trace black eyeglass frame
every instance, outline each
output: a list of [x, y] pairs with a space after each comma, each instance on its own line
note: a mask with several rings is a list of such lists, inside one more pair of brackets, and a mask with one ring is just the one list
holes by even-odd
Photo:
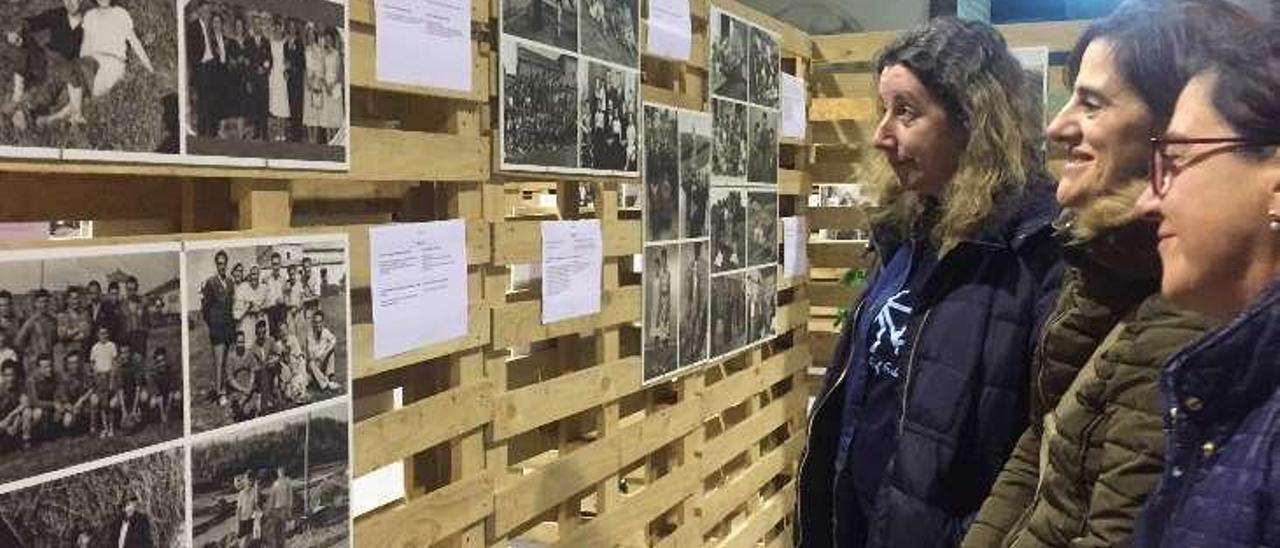
[[1164, 198], [1172, 184], [1172, 177], [1178, 173], [1166, 170], [1167, 156], [1164, 152], [1166, 146], [1173, 144], [1227, 144], [1234, 145], [1210, 149], [1193, 156], [1179, 167], [1178, 171], [1187, 169], [1215, 155], [1244, 148], [1274, 146], [1280, 146], [1280, 138], [1270, 139], [1253, 139], [1237, 136], [1229, 137], [1182, 138], [1152, 137], [1150, 141], [1152, 147], [1149, 170], [1150, 174], [1149, 183], [1155, 197]]

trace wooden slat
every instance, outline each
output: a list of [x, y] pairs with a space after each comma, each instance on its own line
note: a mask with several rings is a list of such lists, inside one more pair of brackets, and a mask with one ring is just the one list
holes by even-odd
[[476, 476], [442, 488], [431, 493], [374, 513], [357, 521], [355, 526], [354, 545], [363, 548], [397, 548], [429, 546], [489, 516], [493, 509], [492, 479], [487, 474], [483, 473]]
[[861, 292], [861, 288], [847, 287], [834, 282], [812, 282], [808, 287], [808, 292], [811, 304], [818, 307], [847, 307]]
[[606, 292], [602, 296], [601, 313], [567, 320], [547, 325], [541, 324], [541, 301], [531, 301], [502, 305], [492, 308], [493, 328], [492, 343], [498, 347], [509, 347], [602, 328], [639, 320], [640, 316], [641, 288], [637, 286], [630, 286]]
[[[494, 226], [493, 234], [492, 263], [501, 265], [532, 264], [541, 262], [542, 241], [541, 236], [541, 221], [508, 221]], [[604, 247], [603, 251], [604, 257], [618, 257], [638, 254], [643, 251], [643, 238], [641, 221], [601, 220], [601, 236]]]
[[865, 210], [858, 207], [811, 207], [806, 211], [807, 225], [810, 230], [827, 229], [837, 229], [852, 230], [856, 229], [869, 230], [869, 221]]
[[704, 495], [699, 504], [703, 532], [709, 531], [717, 525], [736, 507], [744, 501], [756, 496], [757, 492], [767, 483], [781, 473], [790, 469], [801, 455], [806, 441], [803, 435], [795, 435], [783, 445], [770, 452], [752, 465], [748, 470], [734, 478], [727, 484]]
[[352, 128], [352, 168], [349, 178], [374, 181], [433, 180], [482, 181], [489, 177], [490, 155], [490, 140], [477, 136], [427, 133], [389, 129], [373, 129], [356, 126]]
[[356, 443], [354, 474], [359, 476], [391, 463], [404, 459], [478, 427], [488, 422], [493, 408], [491, 396], [493, 387], [487, 380], [439, 394], [357, 423], [354, 429]]
[[807, 403], [803, 397], [786, 397], [775, 400], [759, 410], [749, 418], [735, 425], [711, 440], [705, 445], [701, 465], [704, 476], [720, 470], [732, 460], [791, 419], [805, 416]]
[[[498, 396], [496, 404], [497, 413], [494, 418], [493, 433], [495, 440], [500, 440], [616, 399], [639, 389], [641, 380], [639, 373], [641, 369], [640, 360], [636, 357], [629, 357], [604, 365], [564, 375]], [[575, 397], [561, 397], [571, 393]]]
[[677, 504], [692, 496], [700, 484], [694, 467], [686, 465], [679, 467], [645, 488], [638, 494], [622, 497], [623, 509], [606, 513], [583, 525], [572, 533], [561, 538], [557, 546], [574, 547], [612, 546], [619, 540], [642, 530], [646, 524]]
[[374, 324], [354, 324], [352, 330], [354, 340], [351, 352], [355, 358], [355, 366], [352, 373], [355, 378], [365, 378], [469, 349], [477, 348], [488, 343], [491, 330], [489, 309], [485, 304], [473, 301], [468, 308], [468, 332], [465, 336], [423, 347], [382, 359], [373, 359], [374, 331]]
[[862, 242], [850, 241], [816, 241], [810, 240], [807, 250], [811, 267], [862, 268], [868, 268], [873, 259], [865, 252], [866, 244]]
[[773, 497], [767, 502], [762, 505], [745, 526], [733, 532], [713, 548], [744, 548], [757, 546], [761, 538], [789, 513], [793, 511], [796, 497], [795, 482], [791, 481], [785, 486]]

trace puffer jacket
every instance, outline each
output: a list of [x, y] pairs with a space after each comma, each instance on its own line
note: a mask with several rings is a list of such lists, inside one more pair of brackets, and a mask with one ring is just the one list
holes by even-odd
[[1208, 335], [1173, 358], [1163, 373], [1161, 390], [1165, 404], [1166, 446], [1168, 456], [1161, 482], [1139, 520], [1133, 546], [1140, 548], [1272, 548], [1280, 546], [1280, 283], [1278, 279], [1237, 319]]
[[[1160, 273], [1153, 225], [1142, 220], [1104, 231], [1089, 240], [1068, 242], [1063, 248], [1069, 266], [1057, 305], [1045, 327], [1033, 364], [1031, 425], [1025, 431], [963, 543], [964, 548], [1095, 547], [1126, 546], [1135, 517], [1159, 478], [1162, 464], [1163, 439], [1158, 397], [1158, 371], [1167, 358], [1202, 334], [1209, 326], [1205, 318], [1177, 310], [1157, 293]], [[1068, 238], [1071, 230], [1062, 229], [1058, 237]]]
[[[943, 255], [927, 279], [904, 339], [902, 370], [906, 372], [893, 413], [898, 415], [899, 432], [876, 497], [874, 514], [861, 521], [834, 513], [837, 498], [853, 496], [854, 488], [848, 465], [837, 475], [835, 461], [841, 423], [863, 414], [862, 397], [844, 398], [846, 388], [864, 396], [869, 369], [865, 363], [849, 365], [858, 313], [846, 323], [831, 361], [823, 390], [811, 413], [808, 443], [798, 476], [797, 545], [802, 548], [854, 547], [862, 538], [866, 547], [914, 548], [957, 546], [1027, 422], [1029, 363], [1040, 323], [1052, 307], [1062, 276], [1061, 247], [1052, 237], [1052, 222], [1058, 211], [1050, 182], [1040, 181], [1004, 203], [987, 229]], [[880, 237], [884, 232], [876, 230], [875, 247], [880, 257], [892, 257], [902, 242]], [[879, 277], [873, 274], [870, 286], [876, 286]]]

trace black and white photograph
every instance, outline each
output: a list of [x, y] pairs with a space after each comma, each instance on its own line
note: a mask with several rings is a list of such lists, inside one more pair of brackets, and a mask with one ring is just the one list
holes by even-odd
[[346, 66], [349, 45], [344, 4], [330, 0], [294, 0], [286, 3], [267, 0], [179, 0], [183, 5], [187, 99], [186, 141], [188, 155], [346, 163], [347, 158], [349, 85]]
[[618, 183], [618, 206], [620, 210], [635, 211], [641, 210], [643, 185], [638, 183]]
[[639, 0], [581, 0], [580, 28], [581, 34], [581, 53], [630, 68], [638, 68], [639, 64], [638, 28], [639, 20]]
[[756, 266], [777, 262], [778, 252], [777, 228], [778, 224], [777, 194], [772, 192], [752, 192], [748, 195], [747, 218], [747, 244], [748, 266]]
[[710, 117], [702, 113], [682, 111], [679, 114], [680, 138], [680, 237], [685, 239], [705, 237], [707, 233], [707, 212], [709, 197], [710, 167], [711, 159], [711, 132]]
[[504, 33], [535, 41], [569, 51], [578, 51], [578, 27], [577, 0], [502, 0], [502, 29]]
[[112, 456], [181, 437], [184, 430], [180, 272], [177, 244], [9, 252], [0, 266], [0, 484]]
[[708, 348], [709, 286], [710, 282], [709, 273], [708, 244], [705, 240], [680, 244], [680, 265], [682, 297], [679, 324], [679, 367], [684, 368], [704, 361], [708, 356]]
[[6, 154], [24, 155], [24, 150], [82, 149], [107, 152], [177, 154], [180, 148], [178, 74], [178, 31], [174, 0], [26, 0], [0, 5], [0, 21], [5, 35], [0, 48], [0, 145], [7, 148]]
[[347, 394], [350, 366], [348, 352], [348, 274], [345, 238], [320, 238], [271, 241], [205, 241], [186, 252], [186, 326], [188, 330], [192, 433], [199, 433]]
[[578, 96], [579, 72], [577, 57], [504, 36], [501, 52], [502, 66], [502, 137], [503, 166], [519, 168], [579, 168]]
[[776, 312], [776, 267], [771, 266], [747, 271], [746, 276], [747, 330], [746, 338], [748, 343], [763, 341], [773, 336], [774, 332], [773, 325]]
[[681, 290], [679, 244], [646, 247], [644, 251], [644, 349], [644, 381], [648, 382], [673, 373], [678, 367], [677, 341], [680, 335], [678, 324], [679, 307], [686, 302], [682, 299]]
[[722, 100], [712, 100], [714, 132], [713, 151], [713, 174], [716, 184], [730, 184], [746, 182], [747, 172], [747, 162], [748, 118], [746, 105]]
[[196, 442], [192, 448], [192, 536], [196, 547], [251, 546], [269, 548], [328, 548], [349, 546], [349, 406], [345, 400], [310, 412], [273, 419]]
[[711, 31], [710, 61], [711, 95], [727, 97], [743, 101], [748, 101], [748, 87], [750, 27], [731, 15], [713, 8], [709, 23]]
[[638, 72], [616, 69], [601, 63], [584, 60], [587, 65], [586, 70], [582, 71], [580, 111], [581, 117], [579, 131], [581, 138], [580, 147], [581, 167], [608, 171], [633, 172], [637, 170], [639, 143], [639, 129], [636, 124], [638, 81]]
[[711, 269], [713, 273], [736, 270], [747, 266], [746, 241], [746, 192], [742, 190], [713, 188], [710, 193], [711, 201], [710, 212], [710, 253]]
[[775, 109], [779, 107], [780, 94], [779, 73], [781, 60], [780, 55], [780, 46], [775, 36], [764, 30], [756, 27], [750, 27], [750, 67], [749, 80], [750, 102], [759, 106]]
[[722, 356], [748, 345], [746, 319], [745, 271], [711, 278], [710, 333], [710, 351], [712, 356]]
[[778, 138], [777, 127], [778, 117], [777, 112], [760, 108], [752, 107], [748, 109], [749, 129], [749, 144], [747, 180], [752, 183], [761, 183], [776, 184], [778, 173]]
[[678, 238], [679, 210], [679, 139], [677, 110], [646, 104], [644, 110], [645, 136], [644, 184], [646, 191], [644, 208], [646, 223], [646, 242], [652, 242], [671, 240]]
[[188, 546], [186, 535], [186, 510], [185, 451], [179, 446], [0, 495], [0, 546], [19, 548], [178, 548]]

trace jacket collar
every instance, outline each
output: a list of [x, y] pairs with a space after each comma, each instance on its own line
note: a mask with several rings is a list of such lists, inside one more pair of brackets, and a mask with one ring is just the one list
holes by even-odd
[[[1177, 399], [1172, 403], [1182, 406], [1189, 417], [1212, 423], [1219, 422], [1243, 415], [1259, 405], [1280, 388], [1280, 280], [1276, 280], [1245, 312], [1229, 323], [1213, 331], [1176, 355], [1165, 370], [1165, 390]], [[1197, 401], [1196, 405], [1187, 405], [1191, 401]]]
[[1149, 295], [1159, 290], [1161, 267], [1157, 249], [1157, 228], [1155, 224], [1145, 220], [1139, 219], [1101, 231], [1086, 239], [1075, 238], [1072, 227], [1076, 216], [1072, 211], [1064, 210], [1053, 225], [1055, 239], [1061, 244], [1065, 260], [1069, 265], [1092, 274], [1091, 279], [1105, 281], [1109, 287], [1094, 289], [1138, 297]]

